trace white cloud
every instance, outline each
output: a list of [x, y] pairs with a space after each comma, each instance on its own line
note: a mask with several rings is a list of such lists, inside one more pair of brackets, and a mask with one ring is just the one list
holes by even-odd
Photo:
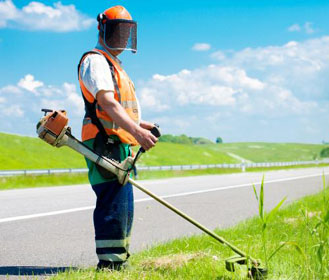
[[304, 32], [308, 34], [311, 34], [315, 32], [315, 29], [313, 27], [313, 23], [309, 22], [305, 22], [302, 26], [298, 24], [297, 23], [292, 25], [288, 27], [288, 31], [291, 32]]
[[293, 32], [297, 32], [301, 31], [302, 28], [301, 28], [299, 24], [294, 24], [288, 27], [288, 31]]
[[[237, 131], [248, 135], [248, 139], [259, 140], [266, 139], [267, 135], [273, 135], [272, 141], [283, 139], [290, 141], [297, 141], [298, 137], [307, 141], [314, 141], [317, 136], [321, 142], [321, 133], [319, 121], [326, 127], [324, 120], [328, 121], [329, 109], [329, 102], [327, 92], [329, 85], [329, 35], [319, 38], [298, 42], [292, 41], [282, 45], [253, 48], [248, 48], [238, 51], [224, 51], [220, 50], [210, 55], [217, 63], [194, 69], [186, 69], [170, 75], [155, 74], [151, 79], [139, 83], [137, 90], [140, 97], [144, 116], [159, 119], [161, 115], [168, 115], [173, 120], [187, 118], [196, 127], [200, 135], [210, 135], [214, 137], [220, 128], [233, 138], [241, 140], [241, 137]], [[317, 128], [317, 135], [304, 135], [301, 118], [308, 118]], [[195, 131], [186, 126], [185, 130], [178, 132], [193, 135]], [[262, 120], [262, 135], [252, 123], [260, 123]], [[165, 130], [174, 131], [170, 126], [170, 122], [165, 122]], [[157, 111], [160, 106], [163, 112]]]
[[17, 16], [18, 12], [15, 6], [12, 2], [11, 0], [0, 1], [0, 28], [8, 26], [7, 25], [7, 21], [10, 20], [15, 19]]
[[23, 89], [27, 90], [34, 93], [37, 93], [36, 89], [44, 85], [43, 84], [43, 83], [39, 81], [34, 80], [34, 76], [30, 74], [27, 74], [24, 78], [20, 79], [19, 83], [18, 81], [18, 86], [22, 88]]
[[23, 117], [24, 115], [24, 111], [21, 107], [20, 105], [9, 105], [11, 106], [6, 107], [8, 106], [5, 107], [1, 110], [4, 115], [4, 116], [11, 117], [15, 116], [15, 118]]
[[40, 108], [44, 108], [59, 109], [68, 111], [70, 115], [78, 116], [82, 116], [84, 112], [84, 103], [81, 94], [77, 93], [77, 89], [75, 85], [66, 82], [60, 87], [55, 87], [47, 86], [46, 90], [42, 90], [43, 94], [39, 100], [40, 104]]
[[192, 50], [197, 51], [206, 51], [210, 50], [211, 46], [210, 44], [206, 43], [196, 43], [192, 48]]
[[96, 21], [79, 12], [74, 5], [64, 5], [60, 2], [54, 3], [53, 8], [52, 6], [48, 6], [40, 2], [33, 1], [21, 9], [18, 9], [11, 0], [7, 0], [0, 2], [0, 28], [8, 27], [29, 30], [40, 30], [60, 32], [77, 31], [89, 28]]
[[211, 54], [211, 57], [219, 61], [222, 60], [223, 60], [227, 57], [226, 56], [224, 52], [219, 50], [220, 51], [217, 51]]
[[158, 111], [170, 110], [171, 107], [192, 105], [225, 106], [234, 106], [242, 95], [251, 90], [256, 92], [264, 89], [265, 84], [257, 79], [249, 77], [244, 70], [234, 67], [214, 65], [209, 66], [191, 71], [187, 70], [183, 70], [176, 74], [165, 76], [157, 74], [143, 85], [139, 92], [141, 97], [141, 103], [143, 107], [147, 107], [151, 110]]
[[0, 88], [0, 95], [1, 93], [8, 94], [18, 94], [22, 93], [22, 91], [19, 87], [12, 85], [8, 85], [2, 88]]
[[314, 28], [312, 26], [313, 24], [309, 22], [306, 22], [304, 25], [305, 32], [308, 34], [311, 34], [315, 32]]
[[[28, 74], [18, 81], [17, 85], [10, 85], [0, 88], [0, 110], [3, 114], [0, 114], [0, 131], [19, 133], [30, 135], [35, 135], [35, 127], [36, 123], [42, 115], [41, 108], [62, 109], [67, 111], [70, 120], [70, 124], [76, 131], [76, 135], [79, 136], [81, 124], [84, 112], [84, 104], [80, 93], [77, 92], [76, 85], [66, 82], [59, 86], [47, 85], [42, 82], [35, 79], [33, 75]], [[11, 116], [9, 123], [8, 121], [8, 116]]]

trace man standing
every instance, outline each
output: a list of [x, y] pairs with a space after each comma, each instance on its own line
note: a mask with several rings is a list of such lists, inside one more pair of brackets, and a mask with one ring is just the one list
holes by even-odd
[[[155, 125], [140, 119], [140, 110], [133, 83], [123, 69], [120, 61], [117, 57], [123, 50], [130, 50], [135, 53], [137, 37], [136, 32], [137, 25], [127, 10], [121, 6], [115, 6], [106, 10], [97, 17], [99, 33], [98, 42], [94, 50], [86, 53], [82, 56], [78, 68], [79, 81], [85, 105], [86, 114], [83, 121], [82, 134], [82, 141], [89, 147], [105, 156], [121, 161], [131, 154], [130, 146], [139, 144], [146, 150], [152, 148], [158, 140], [150, 131]], [[99, 261], [97, 268], [120, 269], [129, 257], [129, 240], [133, 218], [133, 195], [131, 183], [121, 186], [115, 176], [91, 161], [87, 160], [89, 171], [88, 175], [90, 183], [97, 197], [94, 219], [96, 250]]]

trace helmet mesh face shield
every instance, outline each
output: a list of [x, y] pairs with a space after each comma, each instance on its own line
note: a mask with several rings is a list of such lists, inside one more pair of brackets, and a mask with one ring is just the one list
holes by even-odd
[[104, 23], [103, 28], [103, 40], [107, 47], [112, 50], [116, 50], [121, 51], [126, 50], [130, 50], [134, 53], [138, 52], [137, 51], [137, 22], [130, 20], [118, 19], [113, 20], [108, 20]]

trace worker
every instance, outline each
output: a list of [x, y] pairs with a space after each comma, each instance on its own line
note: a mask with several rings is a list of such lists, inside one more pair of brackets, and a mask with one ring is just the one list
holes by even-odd
[[[136, 54], [136, 31], [137, 25], [127, 10], [121, 6], [116, 6], [108, 9], [98, 15], [98, 41], [96, 46], [93, 50], [83, 54], [78, 67], [79, 82], [85, 105], [86, 114], [83, 120], [82, 135], [83, 143], [98, 153], [110, 158], [120, 161], [131, 155], [130, 146], [141, 145], [146, 151], [155, 146], [158, 139], [150, 132], [154, 124], [141, 120], [140, 107], [135, 92], [134, 84], [124, 70], [118, 56], [125, 50], [130, 50]], [[97, 265], [97, 269], [107, 269], [119, 270], [124, 267], [129, 257], [129, 242], [133, 219], [134, 210], [132, 185], [128, 183], [122, 186], [113, 174], [87, 159], [86, 159], [89, 170], [88, 177], [97, 198], [93, 218], [95, 231], [96, 251], [99, 261]]]

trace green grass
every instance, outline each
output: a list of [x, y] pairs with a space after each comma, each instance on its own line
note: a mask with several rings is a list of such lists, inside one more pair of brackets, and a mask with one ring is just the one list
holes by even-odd
[[[151, 151], [144, 154], [139, 161], [140, 165], [150, 166], [171, 165], [198, 164], [235, 163], [242, 161], [235, 156], [241, 157], [254, 162], [281, 161], [311, 160], [319, 156], [320, 152], [326, 145], [299, 144], [261, 143], [235, 143], [206, 145], [202, 145], [166, 143], [159, 143]], [[84, 168], [86, 165], [84, 158], [80, 155], [67, 147], [55, 148], [37, 138], [12, 135], [0, 133], [0, 170], [25, 169], [71, 168]]]
[[311, 144], [291, 143], [269, 143], [256, 142], [252, 143], [230, 143], [224, 144], [214, 145], [213, 149], [223, 152], [230, 153], [234, 154], [251, 161], [256, 162], [270, 162], [291, 161], [295, 161], [314, 160], [320, 157], [320, 153], [322, 149], [326, 147], [326, 145]]
[[[329, 279], [329, 245], [329, 229], [318, 225], [320, 220], [327, 219], [326, 226], [329, 227], [329, 211], [327, 203], [329, 192], [327, 188], [326, 193], [327, 198], [324, 198], [323, 192], [315, 195], [306, 197], [278, 211], [275, 216], [267, 225], [267, 242], [266, 249], [269, 253], [274, 251], [286, 241], [286, 245], [273, 256], [268, 263], [269, 279]], [[52, 280], [71, 279], [158, 279], [246, 279], [246, 267], [242, 266], [232, 273], [225, 270], [224, 259], [232, 255], [231, 251], [204, 234], [174, 240], [170, 242], [153, 247], [132, 256], [130, 262], [131, 266], [129, 270], [118, 272], [96, 272], [94, 268], [67, 271], [54, 276]], [[232, 228], [215, 231], [220, 235], [230, 241], [253, 257], [265, 260], [262, 240], [262, 221], [257, 217], [245, 221]], [[320, 260], [318, 251], [321, 243], [323, 246]], [[265, 183], [265, 205], [266, 203], [266, 181]], [[251, 187], [250, 192], [254, 192]]]
[[139, 165], [149, 166], [172, 165], [199, 164], [205, 164], [228, 163], [236, 163], [241, 162], [233, 158], [228, 155], [224, 152], [218, 149], [214, 149], [211, 147], [217, 145], [200, 145], [186, 144], [164, 143], [159, 142], [151, 151], [144, 154], [139, 161]]
[[39, 176], [34, 175], [20, 176], [0, 177], [0, 190], [19, 189], [28, 188], [43, 187], [60, 186], [66, 185], [85, 184], [89, 184], [87, 173], [80, 174], [65, 174], [37, 175]]
[[85, 168], [86, 166], [85, 161], [83, 157], [67, 147], [57, 148], [53, 147], [37, 138], [19, 136], [0, 133], [0, 170], [27, 169], [38, 169], [61, 168]]

